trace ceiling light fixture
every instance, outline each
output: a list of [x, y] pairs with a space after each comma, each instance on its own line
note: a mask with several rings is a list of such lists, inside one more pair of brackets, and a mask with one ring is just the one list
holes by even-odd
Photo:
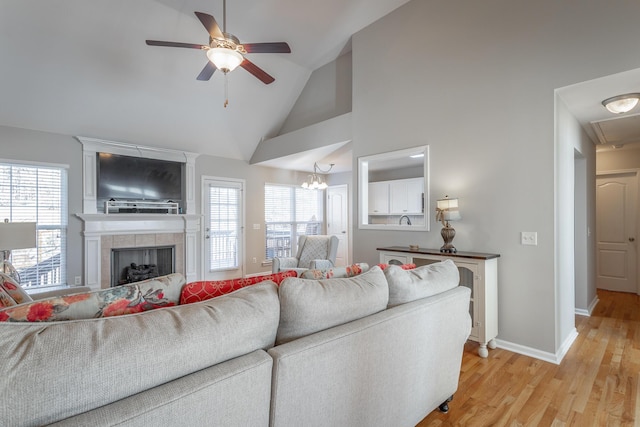
[[616, 114], [620, 114], [625, 113], [635, 108], [640, 100], [640, 93], [630, 93], [616, 96], [606, 99], [602, 101], [602, 105], [610, 112]]
[[322, 190], [327, 188], [329, 186], [321, 177], [316, 174], [319, 172], [325, 174], [330, 172], [334, 165], [333, 162], [326, 171], [323, 170], [318, 167], [317, 163], [314, 163], [314, 172], [308, 176], [306, 180], [301, 184], [302, 188], [309, 189], [318, 189]]
[[209, 60], [221, 71], [225, 74], [232, 71], [240, 65], [244, 59], [240, 53], [232, 49], [220, 47], [208, 49], [206, 53]]

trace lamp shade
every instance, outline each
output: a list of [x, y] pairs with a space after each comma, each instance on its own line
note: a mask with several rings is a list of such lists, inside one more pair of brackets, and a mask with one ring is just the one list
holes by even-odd
[[242, 55], [238, 52], [234, 50], [227, 48], [211, 48], [205, 53], [209, 59], [216, 67], [216, 68], [225, 73], [232, 71], [236, 68], [242, 63], [244, 59]]
[[0, 224], [0, 250], [7, 250], [33, 248], [36, 247], [36, 222], [15, 222], [11, 223], [5, 222]]
[[444, 221], [453, 221], [460, 220], [461, 216], [458, 207], [458, 199], [456, 198], [452, 199], [446, 198], [444, 199], [437, 200], [436, 204], [437, 210], [441, 212]]
[[602, 103], [605, 108], [612, 113], [616, 114], [620, 114], [625, 113], [635, 108], [638, 103], [640, 99], [640, 93], [630, 93], [628, 94], [620, 95], [606, 99]]

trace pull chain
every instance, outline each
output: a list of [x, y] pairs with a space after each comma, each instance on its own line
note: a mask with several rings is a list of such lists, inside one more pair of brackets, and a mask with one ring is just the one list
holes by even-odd
[[228, 99], [228, 82], [227, 73], [225, 73], [224, 76], [224, 81], [225, 97], [224, 108], [226, 108], [229, 102]]

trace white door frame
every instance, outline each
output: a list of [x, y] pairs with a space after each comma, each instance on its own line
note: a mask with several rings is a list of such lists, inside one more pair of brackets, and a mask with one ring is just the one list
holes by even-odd
[[[201, 274], [202, 280], [221, 280], [238, 277], [244, 277], [246, 268], [245, 266], [246, 240], [245, 223], [246, 217], [245, 212], [246, 208], [245, 197], [246, 180], [225, 177], [207, 176], [201, 176], [201, 212], [202, 216], [201, 239]], [[239, 274], [230, 273], [231, 277], [222, 270], [217, 278], [212, 279], [209, 277], [207, 262], [208, 258], [206, 254], [207, 246], [206, 232], [207, 226], [206, 220], [208, 217], [207, 207], [205, 202], [208, 198], [207, 191], [209, 181], [225, 182], [239, 184], [241, 188], [240, 230], [242, 235], [238, 241], [241, 246], [238, 251], [238, 269], [228, 270], [230, 272], [238, 270]]]
[[344, 188], [346, 195], [345, 201], [344, 208], [347, 212], [344, 212], [347, 222], [346, 227], [346, 235], [344, 241], [347, 246], [345, 253], [345, 265], [350, 265], [352, 257], [351, 254], [351, 241], [352, 237], [351, 228], [351, 215], [350, 217], [351, 205], [350, 207], [351, 199], [348, 184], [339, 184], [337, 185], [333, 185], [328, 187], [325, 194], [325, 218], [326, 224], [330, 223], [331, 218], [329, 218], [329, 193], [331, 189], [337, 189]]
[[[635, 214], [636, 235], [640, 232], [640, 215], [638, 214], [640, 211], [639, 203], [640, 205], [640, 168], [630, 168], [628, 169], [598, 171], [596, 173], [596, 180], [600, 177], [606, 177], [611, 175], [626, 174], [635, 174], [637, 191], [636, 198], [637, 202]], [[640, 250], [636, 248], [636, 294], [640, 295], [640, 268]], [[596, 257], [597, 255], [597, 238], [595, 243]], [[596, 226], [597, 224], [597, 217], [596, 219]]]

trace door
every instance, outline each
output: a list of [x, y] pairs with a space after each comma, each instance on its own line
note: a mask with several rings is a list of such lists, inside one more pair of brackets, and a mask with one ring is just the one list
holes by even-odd
[[596, 235], [597, 255], [596, 282], [598, 288], [622, 292], [638, 293], [636, 281], [637, 268], [636, 247], [635, 237], [636, 227], [637, 177], [635, 173], [598, 175], [596, 185]]
[[336, 236], [339, 241], [335, 264], [337, 266], [345, 266], [349, 264], [349, 242], [348, 189], [347, 185], [328, 186], [327, 193], [327, 234]]
[[243, 276], [244, 270], [244, 257], [243, 253], [244, 239], [244, 204], [243, 197], [244, 181], [238, 180], [211, 178], [205, 177], [202, 181], [202, 209], [204, 218], [203, 255], [204, 271], [203, 280], [221, 280]]

